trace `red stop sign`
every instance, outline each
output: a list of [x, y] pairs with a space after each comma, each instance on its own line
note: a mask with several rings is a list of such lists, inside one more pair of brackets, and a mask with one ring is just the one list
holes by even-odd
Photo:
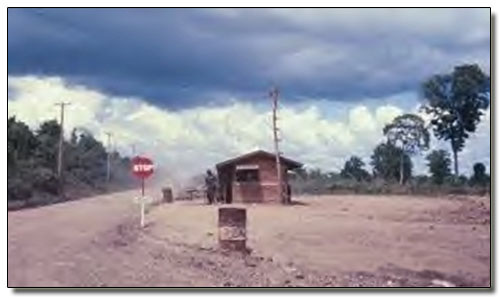
[[154, 170], [154, 166], [152, 160], [146, 157], [137, 156], [132, 159], [132, 173], [136, 176], [142, 179], [143, 179], [147, 178], [153, 174]]

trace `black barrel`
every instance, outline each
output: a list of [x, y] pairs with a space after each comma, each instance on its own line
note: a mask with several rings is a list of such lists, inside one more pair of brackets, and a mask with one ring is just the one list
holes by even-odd
[[173, 202], [173, 198], [172, 189], [170, 188], [162, 188], [163, 200], [163, 202], [167, 203], [171, 203]]

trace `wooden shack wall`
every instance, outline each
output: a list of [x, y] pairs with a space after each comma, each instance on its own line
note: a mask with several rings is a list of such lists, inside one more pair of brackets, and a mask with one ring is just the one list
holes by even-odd
[[[241, 165], [250, 164], [259, 166], [259, 182], [237, 182], [234, 178], [234, 172], [233, 170], [232, 189], [232, 201], [236, 203], [256, 203], [281, 202], [278, 190], [278, 182], [275, 159], [273, 158], [259, 156], [255, 156], [244, 160], [239, 161], [234, 165]], [[287, 176], [286, 175], [286, 166], [282, 165], [282, 175], [284, 183], [286, 183]]]

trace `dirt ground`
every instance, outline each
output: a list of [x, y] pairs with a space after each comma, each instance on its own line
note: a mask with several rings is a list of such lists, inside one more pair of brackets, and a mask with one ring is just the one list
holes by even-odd
[[294, 206], [262, 205], [239, 205], [247, 209], [249, 254], [225, 253], [217, 249], [217, 206], [208, 206], [199, 201], [176, 202], [148, 208], [146, 229], [138, 230], [139, 206], [133, 199], [138, 191], [131, 191], [27, 210], [8, 212], [8, 286], [13, 287], [89, 287], [218, 287], [222, 286], [273, 287], [301, 286], [334, 287], [451, 287], [455, 286], [486, 287], [490, 286], [490, 203], [487, 197], [453, 197], [439, 198], [396, 196], [311, 196], [296, 198]]

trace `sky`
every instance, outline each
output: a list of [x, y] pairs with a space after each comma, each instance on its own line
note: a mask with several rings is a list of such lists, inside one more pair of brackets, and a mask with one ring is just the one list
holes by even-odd
[[[36, 128], [41, 122], [59, 116], [55, 102], [64, 100], [72, 103], [66, 110], [65, 128], [68, 135], [73, 128], [85, 128], [104, 141], [107, 130], [113, 133], [113, 144], [122, 154], [131, 154], [133, 144], [137, 153], [151, 156], [159, 167], [173, 176], [184, 177], [200, 172], [218, 162], [255, 149], [272, 150], [270, 86], [277, 85], [280, 91], [279, 125], [281, 129], [281, 148], [284, 155], [302, 162], [309, 168], [318, 167], [326, 171], [338, 171], [350, 155], [358, 155], [368, 164], [374, 147], [383, 140], [382, 128], [396, 116], [405, 113], [418, 113], [419, 106], [424, 102], [419, 89], [422, 82], [431, 75], [451, 72], [454, 66], [476, 62], [489, 75], [490, 63], [490, 9], [161, 9], [50, 9], [8, 8], [8, 113]], [[468, 174], [474, 162], [484, 162], [489, 170], [490, 148], [489, 110], [459, 156], [462, 172]], [[416, 173], [426, 173], [425, 161], [422, 155], [414, 157]], [[432, 139], [431, 147], [450, 149], [448, 144]]]

